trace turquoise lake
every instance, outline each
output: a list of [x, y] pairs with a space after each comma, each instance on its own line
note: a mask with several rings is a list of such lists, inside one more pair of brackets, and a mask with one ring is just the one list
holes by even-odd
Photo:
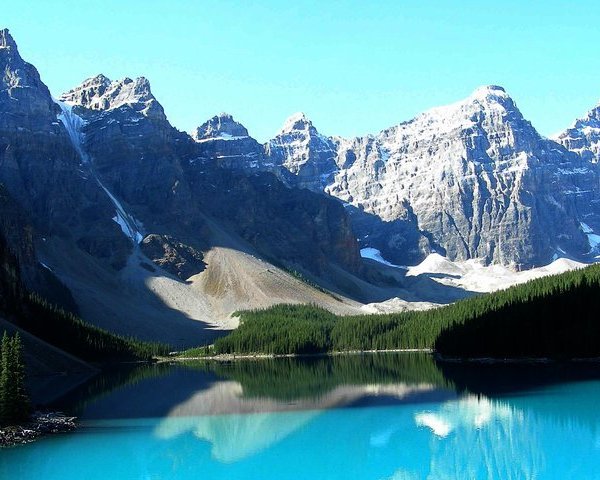
[[81, 427], [73, 433], [47, 437], [32, 444], [0, 450], [0, 479], [88, 480], [148, 479], [262, 479], [395, 479], [600, 479], [600, 365], [591, 363], [522, 365], [437, 363], [426, 354], [378, 354], [302, 360], [288, 359], [248, 361], [225, 364], [156, 365], [110, 372], [90, 380], [51, 405], [80, 416]]

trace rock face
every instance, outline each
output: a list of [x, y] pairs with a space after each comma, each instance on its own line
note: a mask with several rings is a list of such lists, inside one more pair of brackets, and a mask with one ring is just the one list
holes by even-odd
[[[215, 217], [272, 260], [323, 274], [330, 260], [354, 272], [360, 270], [360, 257], [355, 238], [345, 214], [338, 202], [312, 192], [301, 192], [296, 188], [288, 188], [270, 174], [245, 173], [244, 169], [264, 161], [263, 147], [250, 136], [244, 127], [227, 114], [214, 117], [197, 129], [192, 138], [180, 133], [170, 125], [145, 79], [112, 81], [101, 75], [85, 81], [78, 87], [62, 95], [61, 99], [71, 110], [71, 115], [81, 119], [73, 124], [79, 129], [81, 148], [89, 170], [115, 201], [116, 220], [134, 245], [142, 242], [142, 250], [168, 271], [184, 278], [198, 272], [198, 264], [185, 248], [199, 249], [211, 244], [204, 231], [205, 215]], [[341, 242], [351, 246], [342, 253], [335, 253]], [[159, 238], [168, 240], [159, 242], [164, 247], [161, 255], [155, 248]]]
[[301, 188], [306, 188], [317, 191], [324, 189], [332, 180], [334, 175], [338, 169], [336, 163], [336, 150], [334, 142], [330, 139], [318, 133], [310, 120], [302, 113], [296, 113], [287, 119], [275, 138], [271, 140], [265, 145], [266, 165], [272, 167], [281, 167], [292, 175], [291, 183]]
[[[55, 234], [70, 238], [82, 248], [110, 260], [121, 251], [124, 245], [116, 227], [110, 220], [110, 203], [94, 181], [88, 177], [82, 169], [81, 159], [60, 119], [62, 110], [53, 100], [47, 88], [42, 82], [36, 69], [22, 59], [14, 41], [7, 30], [1, 30], [0, 35], [0, 65], [4, 74], [0, 82], [0, 142], [0, 179], [13, 199], [22, 207], [25, 214], [39, 233], [47, 236]], [[105, 238], [103, 251], [93, 252], [92, 238]]]
[[[181, 135], [169, 124], [162, 107], [151, 93], [149, 82], [144, 78], [111, 81], [102, 74], [85, 81], [78, 87], [64, 94], [60, 98], [71, 112], [76, 121], [73, 127], [78, 130], [87, 167], [103, 188], [107, 189], [129, 214], [130, 236], [144, 237], [145, 225], [138, 218], [152, 218], [155, 224], [182, 222], [189, 217], [190, 193], [182, 179], [182, 170], [174, 147]], [[152, 223], [146, 227], [152, 229]]]
[[141, 245], [143, 253], [157, 265], [172, 274], [184, 280], [200, 272], [204, 269], [203, 254], [196, 249], [180, 242], [169, 236], [163, 235], [149, 234], [143, 241]]
[[600, 103], [587, 113], [584, 117], [577, 119], [571, 127], [557, 136], [556, 141], [564, 146], [568, 149], [580, 155], [583, 160], [596, 164], [600, 162]]
[[576, 120], [570, 128], [556, 137], [556, 141], [579, 156], [580, 160], [579, 165], [574, 167], [565, 169], [563, 173], [576, 177], [579, 181], [575, 189], [571, 191], [572, 199], [576, 206], [581, 229], [586, 236], [592, 253], [596, 255], [600, 252], [600, 236], [595, 232], [600, 232], [600, 198], [599, 194], [600, 186], [600, 105], [597, 105], [582, 118]]
[[418, 261], [429, 252], [436, 251], [454, 260], [481, 258], [488, 263], [499, 263], [524, 268], [547, 263], [556, 255], [584, 256], [591, 250], [581, 226], [598, 194], [596, 174], [587, 161], [554, 142], [541, 137], [519, 111], [514, 102], [501, 87], [487, 86], [477, 90], [468, 98], [455, 104], [430, 110], [412, 120], [387, 129], [376, 135], [351, 139], [323, 138], [303, 116], [292, 117], [277, 137], [265, 146], [266, 154], [281, 159], [269, 168], [282, 168], [292, 175], [292, 184], [327, 193], [343, 201], [352, 217], [354, 226], [362, 245], [378, 248], [388, 260], [398, 263]]
[[242, 125], [234, 120], [231, 115], [223, 113], [210, 119], [195, 130], [192, 135], [196, 144], [194, 148], [195, 161], [201, 161], [214, 160], [218, 166], [233, 169], [252, 170], [264, 165], [263, 147], [256, 140], [249, 136], [247, 129]]

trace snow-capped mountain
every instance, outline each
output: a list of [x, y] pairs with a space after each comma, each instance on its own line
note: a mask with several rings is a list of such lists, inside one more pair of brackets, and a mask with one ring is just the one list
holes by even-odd
[[[428, 111], [411, 120], [385, 130], [376, 135], [350, 139], [322, 137], [304, 117], [286, 122], [285, 135], [280, 134], [266, 145], [267, 154], [276, 144], [284, 159], [279, 165], [297, 177], [296, 184], [325, 192], [343, 201], [353, 215], [355, 228], [363, 245], [378, 248], [386, 258], [396, 263], [414, 262], [434, 250], [456, 261], [482, 257], [487, 263], [499, 263], [524, 268], [547, 263], [555, 256], [567, 254], [577, 257], [587, 254], [590, 249], [580, 222], [587, 218], [596, 226], [595, 203], [598, 199], [597, 174], [587, 161], [558, 144], [540, 136], [502, 87], [486, 86], [478, 89], [465, 100]], [[307, 183], [299, 173], [302, 169], [311, 172], [311, 178], [322, 180]]]
[[[548, 264], [554, 257], [593, 258], [600, 250], [600, 186], [598, 166], [597, 108], [554, 142], [539, 135], [501, 86], [482, 87], [461, 102], [431, 110], [374, 135], [348, 139], [321, 135], [305, 114], [292, 114], [274, 138], [262, 145], [233, 116], [223, 113], [205, 121], [190, 135], [173, 128], [146, 78], [112, 80], [100, 74], [54, 99], [35, 68], [23, 60], [8, 30], [0, 30], [0, 179], [10, 205], [0, 231], [16, 251], [24, 251], [30, 265], [42, 266], [44, 275], [56, 275], [69, 289], [84, 318], [116, 332], [197, 345], [194, 335], [213, 335], [195, 321], [217, 328], [230, 325], [232, 311], [281, 303], [316, 302], [340, 313], [358, 312], [363, 304], [396, 298], [398, 305], [443, 303], [464, 297], [463, 284], [436, 284], [427, 272], [410, 277], [401, 266], [444, 255], [444, 262], [476, 261], [483, 268], [492, 263], [519, 268]], [[361, 259], [360, 246], [367, 253], [378, 261]], [[34, 289], [45, 291], [41, 280]], [[337, 292], [329, 296], [321, 287]]]

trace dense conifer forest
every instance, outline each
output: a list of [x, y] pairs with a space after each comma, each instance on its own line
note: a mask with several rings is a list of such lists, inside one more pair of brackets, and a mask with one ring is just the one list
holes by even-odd
[[22, 345], [18, 333], [11, 337], [4, 331], [0, 345], [0, 426], [24, 421], [28, 419], [30, 406], [25, 387], [25, 368], [22, 356]]
[[318, 307], [309, 305], [279, 305], [266, 309], [240, 312], [240, 327], [227, 336], [216, 341], [213, 352], [217, 354], [239, 353], [300, 354], [355, 350], [416, 349], [432, 348], [445, 355], [458, 356], [530, 357], [589, 357], [600, 356], [600, 265], [593, 265], [583, 269], [538, 279], [500, 291], [467, 299], [445, 307], [418, 312], [340, 317]]

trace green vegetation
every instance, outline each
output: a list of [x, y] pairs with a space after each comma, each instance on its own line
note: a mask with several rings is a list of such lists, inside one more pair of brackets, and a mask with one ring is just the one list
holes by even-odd
[[30, 406], [25, 387], [25, 373], [22, 355], [22, 347], [20, 338], [18, 333], [11, 337], [5, 332], [3, 333], [0, 349], [0, 426], [21, 422], [26, 420], [29, 415]]
[[19, 317], [15, 322], [18, 326], [53, 345], [86, 361], [99, 362], [142, 360], [150, 360], [155, 356], [168, 354], [169, 350], [168, 346], [158, 343], [140, 341], [134, 338], [114, 334], [85, 322], [74, 315], [48, 303], [35, 294], [28, 294], [23, 306], [26, 310], [26, 314]]
[[84, 360], [94, 362], [106, 362], [140, 360], [147, 360], [156, 355], [166, 355], [169, 350], [168, 346], [155, 343], [143, 342], [133, 338], [116, 335], [87, 323], [75, 316], [49, 303], [36, 294], [29, 292], [22, 283], [19, 274], [19, 263], [0, 233], [0, 314], [10, 321], [24, 330], [61, 349]]
[[570, 272], [554, 277], [533, 282], [521, 288], [516, 288], [514, 298], [491, 309], [467, 322], [457, 323], [442, 331], [435, 343], [435, 349], [445, 355], [461, 357], [551, 357], [557, 358], [600, 357], [600, 266], [593, 266], [579, 271]]
[[185, 358], [197, 358], [209, 356], [215, 353], [211, 345], [206, 345], [204, 346], [196, 347], [188, 349], [178, 353], [178, 357]]
[[301, 359], [293, 358], [262, 359], [254, 361], [232, 362], [196, 362], [197, 367], [214, 373], [219, 376], [237, 381], [242, 385], [244, 397], [269, 398], [287, 401], [320, 397], [338, 386], [384, 384], [429, 384], [447, 388], [452, 387], [437, 366], [432, 356], [421, 353], [383, 353], [364, 355], [337, 355], [328, 357], [306, 358]]
[[442, 308], [419, 312], [341, 317], [313, 305], [278, 305], [268, 309], [241, 312], [240, 328], [215, 342], [214, 354], [237, 353], [300, 354], [336, 351], [433, 348], [444, 354], [509, 357], [516, 356], [600, 356], [600, 324], [597, 313], [600, 309], [600, 265], [592, 265], [587, 268], [534, 280], [505, 290], [464, 300]]

